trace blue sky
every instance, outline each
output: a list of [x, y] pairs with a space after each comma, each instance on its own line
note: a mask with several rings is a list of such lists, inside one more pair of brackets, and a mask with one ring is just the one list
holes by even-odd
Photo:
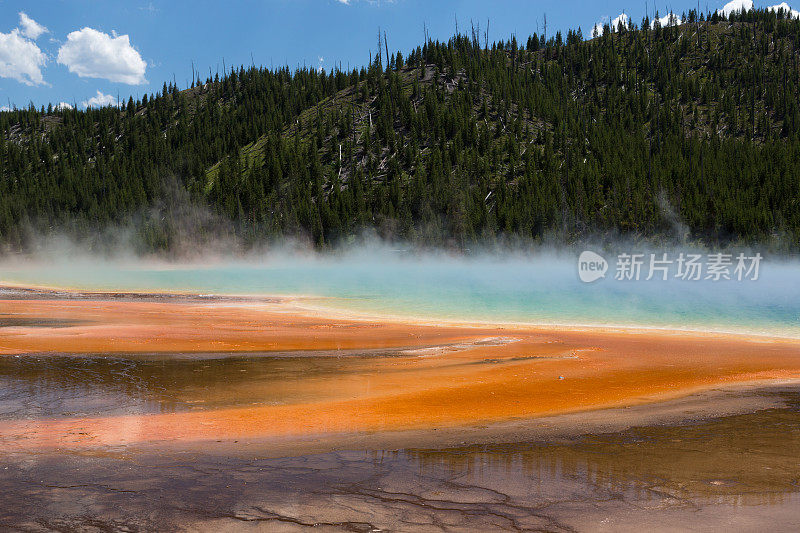
[[[232, 0], [226, 2], [167, 0], [67, 0], [31, 1], [0, 0], [0, 106], [57, 103], [102, 105], [156, 91], [174, 78], [181, 88], [191, 80], [192, 61], [204, 78], [210, 71], [222, 71], [223, 59], [227, 66], [245, 64], [332, 67], [340, 61], [343, 67], [366, 65], [371, 50], [375, 51], [378, 26], [387, 32], [390, 49], [406, 52], [422, 42], [424, 22], [433, 38], [446, 39], [454, 33], [456, 18], [461, 28], [468, 28], [471, 18], [483, 28], [490, 19], [490, 41], [516, 34], [523, 42], [530, 33], [543, 30], [546, 13], [549, 33], [580, 26], [587, 37], [596, 22], [611, 19], [626, 11], [638, 25], [645, 13], [645, 2], [566, 0], [555, 2], [524, 0]], [[671, 9], [678, 14], [697, 5], [697, 0], [648, 0], [651, 14], [657, 6], [662, 16]], [[720, 8], [726, 1], [702, 2], [702, 10]], [[780, 3], [776, 0], [755, 3], [757, 7]]]

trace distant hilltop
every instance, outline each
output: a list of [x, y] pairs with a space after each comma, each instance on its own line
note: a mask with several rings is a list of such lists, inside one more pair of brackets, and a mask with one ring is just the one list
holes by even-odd
[[491, 43], [477, 26], [445, 43], [429, 40], [408, 53], [390, 52], [385, 36], [364, 69], [340, 70], [239, 68], [194, 83], [186, 91], [165, 83], [162, 91], [116, 107], [80, 110], [61, 107], [0, 112], [0, 250], [25, 250], [38, 236], [56, 231], [77, 237], [95, 235], [110, 227], [128, 227], [142, 251], [171, 250], [184, 234], [204, 235], [224, 231], [246, 245], [298, 235], [323, 248], [365, 231], [404, 241], [467, 247], [472, 242], [510, 238], [534, 241], [553, 238], [568, 241], [599, 234], [723, 244], [769, 243], [796, 251], [800, 246], [800, 69], [798, 65], [800, 21], [782, 8], [761, 10], [680, 14], [663, 25], [646, 18], [638, 26], [628, 19], [586, 33], [581, 29]]

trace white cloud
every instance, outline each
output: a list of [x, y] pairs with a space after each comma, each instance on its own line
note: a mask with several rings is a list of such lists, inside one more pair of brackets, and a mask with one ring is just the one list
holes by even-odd
[[[373, 5], [389, 4], [393, 4], [397, 0], [361, 0]], [[340, 3], [346, 5], [352, 5], [359, 0], [336, 0]]]
[[791, 18], [800, 18], [800, 11], [795, 10], [790, 7], [790, 5], [783, 1], [781, 4], [771, 6], [766, 8], [767, 10], [777, 12], [782, 9], [783, 9], [786, 14], [790, 14]]
[[752, 10], [754, 6], [752, 0], [732, 0], [726, 4], [722, 8], [717, 11], [718, 14], [728, 16], [736, 12], [747, 11]]
[[593, 28], [592, 33], [593, 37], [596, 31], [596, 35], [600, 36], [604, 34], [604, 27], [607, 22], [610, 25], [611, 31], [617, 31], [620, 22], [622, 22], [623, 26], [627, 27], [629, 23], [630, 19], [628, 15], [623, 13], [618, 16], [609, 22], [608, 21], [608, 17], [601, 17], [601, 20], [597, 22]]
[[11, 111], [11, 108], [7, 106], [0, 106], [0, 112], [6, 112]]
[[596, 36], [602, 36], [604, 33], [604, 26], [608, 21], [608, 16], [604, 16], [593, 26], [591, 37], [593, 38]]
[[128, 35], [117, 36], [113, 31], [111, 36], [87, 26], [80, 30], [71, 32], [67, 37], [67, 42], [62, 45], [58, 52], [58, 63], [67, 66], [70, 71], [81, 77], [100, 78], [133, 85], [146, 83], [145, 74], [147, 64], [141, 57], [137, 50], [132, 47]]
[[56, 111], [57, 110], [70, 110], [75, 109], [73, 105], [66, 102], [61, 102], [55, 106]]
[[676, 15], [671, 12], [664, 16], [659, 18], [652, 21], [651, 26], [654, 26], [656, 20], [659, 22], [660, 27], [667, 27], [676, 26], [680, 24], [680, 18]]
[[24, 12], [19, 12], [19, 17], [21, 32], [22, 35], [33, 40], [35, 40], [44, 33], [48, 32], [47, 28], [41, 25], [31, 18]]
[[14, 79], [27, 85], [39, 85], [45, 83], [42, 74], [41, 69], [46, 62], [46, 56], [33, 41], [26, 38], [20, 33], [19, 29], [14, 29], [8, 34], [0, 33], [0, 77]]
[[117, 101], [115, 97], [111, 95], [105, 94], [98, 90], [97, 89], [96, 95], [88, 100], [82, 102], [82, 107], [92, 107], [97, 108], [117, 105]]
[[611, 26], [614, 31], [619, 27], [620, 22], [626, 27], [629, 25], [630, 18], [627, 14], [623, 13], [611, 21]]

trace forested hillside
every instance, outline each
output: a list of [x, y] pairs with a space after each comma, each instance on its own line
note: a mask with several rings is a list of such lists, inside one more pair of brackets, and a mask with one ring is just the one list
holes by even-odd
[[31, 235], [58, 230], [81, 236], [107, 226], [136, 221], [138, 237], [146, 249], [169, 249], [173, 238], [169, 217], [147, 214], [177, 201], [207, 209], [229, 225], [244, 242], [253, 243], [288, 235], [305, 235], [322, 247], [373, 227], [381, 236], [434, 245], [466, 246], [473, 242], [503, 238], [572, 240], [604, 234], [692, 240], [709, 244], [777, 241], [793, 249], [800, 249], [800, 49], [800, 22], [772, 12], [753, 11], [728, 18], [689, 12], [675, 25], [662, 28], [646, 19], [637, 26], [613, 28], [596, 38], [574, 31], [491, 44], [478, 27], [445, 43], [430, 41], [406, 54], [373, 50], [370, 66], [352, 72], [241, 68], [197, 82], [184, 91], [166, 83], [161, 92], [120, 106], [85, 110], [29, 109], [0, 113], [0, 244], [6, 249], [25, 249]]

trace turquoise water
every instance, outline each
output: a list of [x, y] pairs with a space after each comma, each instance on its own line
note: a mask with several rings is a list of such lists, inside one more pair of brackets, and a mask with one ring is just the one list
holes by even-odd
[[183, 265], [119, 261], [50, 259], [33, 262], [0, 264], [0, 282], [104, 290], [126, 290], [143, 291], [175, 290], [206, 294], [302, 295], [330, 298], [321, 304], [384, 315], [476, 321], [563, 324], [621, 325], [731, 331], [800, 336], [800, 263], [763, 260], [758, 281], [616, 281], [612, 270], [605, 278], [591, 284], [581, 283], [577, 270], [577, 254], [548, 255], [540, 254], [468, 258], [439, 255], [412, 255], [384, 250], [362, 251], [333, 256], [291, 255], [269, 256], [251, 260]]

